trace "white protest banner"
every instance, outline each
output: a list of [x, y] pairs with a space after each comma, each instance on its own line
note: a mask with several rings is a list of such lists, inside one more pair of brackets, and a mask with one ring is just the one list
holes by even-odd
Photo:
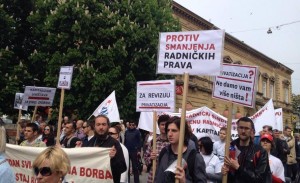
[[[141, 112], [140, 115], [138, 126], [139, 129], [141, 129], [145, 130], [149, 132], [153, 132], [153, 112]], [[156, 125], [156, 133], [159, 134], [160, 134], [160, 131], [157, 124]]]
[[274, 128], [275, 129], [280, 130], [278, 131], [283, 131], [283, 113], [282, 108], [277, 108], [279, 109], [275, 109], [275, 114], [276, 122]]
[[70, 89], [71, 87], [72, 78], [73, 70], [73, 66], [62, 66], [60, 69], [59, 79], [58, 83], [57, 88], [64, 89]]
[[28, 107], [27, 105], [22, 105], [22, 101], [23, 99], [24, 93], [17, 93], [15, 94], [14, 109], [19, 109], [27, 111]]
[[32, 106], [52, 106], [53, 101], [56, 89], [57, 88], [40, 87], [30, 86], [26, 86], [25, 88], [24, 97], [23, 95], [22, 107], [23, 105]]
[[174, 32], [166, 32], [160, 33], [159, 42], [159, 49], [157, 67], [157, 73], [166, 74], [181, 74], [188, 73], [191, 75], [209, 75], [213, 76], [220, 75], [221, 70], [221, 66], [223, 58], [222, 56], [224, 48], [224, 40], [225, 30], [207, 30], [205, 31]]
[[275, 112], [272, 99], [270, 99], [261, 109], [252, 116], [250, 117], [253, 121], [255, 126], [255, 135], [259, 135], [259, 132], [262, 131], [262, 127], [265, 125], [268, 125], [273, 127], [274, 129], [276, 121], [275, 116]]
[[216, 76], [213, 86], [213, 92], [212, 97], [215, 98], [233, 102], [234, 103], [242, 105], [253, 108], [255, 106], [256, 90], [255, 88], [256, 84], [258, 69], [256, 66], [237, 65], [231, 64], [223, 64], [223, 70], [221, 76]]
[[[111, 183], [113, 182], [111, 170], [110, 165], [110, 159], [109, 154], [110, 148], [88, 147], [90, 148], [62, 148], [68, 154], [71, 164], [71, 168], [70, 172], [66, 175], [66, 182], [73, 183], [94, 183], [99, 182]], [[31, 182], [35, 183], [35, 178], [32, 169], [32, 165], [34, 160], [40, 152], [41, 152], [46, 148], [40, 147], [29, 147], [7, 144], [6, 153], [7, 159], [14, 172], [18, 183], [24, 182], [28, 183]]]
[[145, 111], [143, 112], [157, 111], [174, 112], [175, 110], [175, 81], [173, 80], [157, 80], [155, 81], [141, 81], [137, 82], [136, 108], [136, 112], [140, 112]]
[[92, 115], [96, 117], [96, 116], [101, 115], [105, 115], [109, 118], [110, 122], [120, 122], [120, 118], [117, 104], [115, 95], [115, 91], [113, 91], [97, 108], [93, 113]]

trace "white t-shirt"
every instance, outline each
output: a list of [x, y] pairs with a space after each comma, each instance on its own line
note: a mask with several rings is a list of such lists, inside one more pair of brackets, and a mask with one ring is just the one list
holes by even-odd
[[[205, 162], [206, 168], [206, 173], [212, 173], [210, 174], [220, 173], [221, 171], [222, 164], [218, 157], [212, 153], [211, 155], [203, 155], [201, 152], [201, 156], [202, 155]], [[208, 183], [213, 183], [210, 181], [208, 181]]]
[[121, 142], [120, 144], [122, 148], [123, 153], [127, 168], [126, 171], [121, 174], [120, 182], [123, 183], [128, 183], [128, 177], [129, 161], [129, 154], [127, 149]]
[[284, 182], [285, 182], [284, 168], [282, 163], [281, 160], [270, 154], [269, 155], [269, 163], [272, 174], [273, 175], [279, 178]]
[[225, 150], [225, 140], [224, 142], [220, 141], [216, 141], [215, 143], [214, 141], [213, 148], [213, 154], [214, 154], [219, 158], [221, 162], [224, 162]]

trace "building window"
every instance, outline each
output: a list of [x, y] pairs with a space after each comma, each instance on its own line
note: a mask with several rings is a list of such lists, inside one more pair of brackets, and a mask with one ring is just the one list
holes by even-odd
[[264, 80], [263, 79], [262, 88], [263, 97], [267, 97], [267, 82], [268, 81]]
[[270, 85], [270, 98], [274, 99], [274, 82], [271, 82]]
[[289, 103], [289, 90], [287, 86], [284, 88], [284, 101], [287, 103]]

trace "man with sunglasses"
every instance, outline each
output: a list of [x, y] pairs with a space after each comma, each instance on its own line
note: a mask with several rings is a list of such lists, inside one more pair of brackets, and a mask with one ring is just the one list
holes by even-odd
[[254, 144], [251, 138], [251, 134], [253, 133], [254, 127], [254, 123], [250, 118], [246, 117], [242, 117], [237, 121], [237, 125], [238, 133], [239, 138], [231, 142], [231, 146], [235, 147], [236, 151], [235, 154], [235, 158], [231, 158], [228, 156], [224, 156], [224, 164], [222, 167], [222, 175], [228, 175], [228, 182], [233, 183], [252, 183], [256, 182], [267, 183], [272, 182], [271, 173], [268, 159], [268, 155], [266, 151], [259, 145]]
[[94, 119], [95, 124], [94, 129], [95, 127], [95, 134], [93, 138], [89, 141], [87, 146], [84, 145], [83, 147], [101, 147], [112, 148], [109, 153], [111, 169], [114, 183], [119, 182], [120, 182], [120, 178], [122, 173], [126, 171], [127, 167], [125, 161], [122, 149], [119, 142], [110, 136], [109, 133], [110, 121], [108, 117], [104, 115], [99, 115]]
[[[128, 128], [125, 132], [125, 145], [128, 150], [129, 154], [129, 158], [132, 164], [132, 169], [134, 177], [134, 183], [139, 183], [139, 179], [138, 160], [138, 156], [140, 156], [141, 146], [141, 135], [138, 129], [136, 129], [136, 125], [135, 121], [131, 120], [129, 122], [129, 130]], [[130, 182], [130, 174], [128, 177], [128, 181]]]
[[39, 147], [46, 147], [46, 145], [42, 140], [37, 138], [38, 137], [38, 133], [39, 127], [37, 124], [33, 123], [29, 123], [25, 125], [27, 126], [26, 127], [24, 133], [25, 140], [20, 144], [20, 146], [24, 146]]
[[93, 138], [91, 137], [94, 137], [94, 122], [92, 121], [85, 121], [82, 126], [84, 134], [85, 134], [85, 136], [82, 141], [83, 145], [83, 146], [87, 146], [89, 141]]

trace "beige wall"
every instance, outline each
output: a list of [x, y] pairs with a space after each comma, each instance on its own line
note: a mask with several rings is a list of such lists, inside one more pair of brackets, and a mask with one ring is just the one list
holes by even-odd
[[[233, 37], [227, 34], [226, 33], [223, 62], [246, 65], [254, 65], [259, 67], [258, 87], [256, 99], [256, 105], [254, 109], [238, 105], [234, 105], [233, 110], [234, 113], [239, 112], [243, 115], [252, 115], [264, 105], [271, 98], [270, 91], [270, 84], [273, 83], [274, 85], [273, 99], [275, 108], [283, 108], [284, 127], [286, 125], [292, 126], [291, 121], [292, 110], [291, 101], [291, 75], [293, 71], [289, 68], [280, 63], [270, 58]], [[213, 78], [208, 76], [199, 77], [197, 76], [190, 76], [188, 99], [192, 103], [195, 108], [206, 106], [221, 114], [222, 114], [227, 107], [227, 103], [223, 101], [214, 99], [212, 97], [212, 85]], [[173, 1], [173, 16], [177, 18], [182, 26], [182, 31], [218, 29], [214, 25], [186, 9], [180, 5]], [[176, 101], [177, 108], [181, 108], [182, 96], [177, 94]], [[183, 78], [180, 76], [176, 76], [177, 85], [183, 85]], [[288, 95], [289, 101], [285, 103], [285, 88], [288, 88]], [[263, 97], [263, 82], [266, 82], [266, 95]]]

